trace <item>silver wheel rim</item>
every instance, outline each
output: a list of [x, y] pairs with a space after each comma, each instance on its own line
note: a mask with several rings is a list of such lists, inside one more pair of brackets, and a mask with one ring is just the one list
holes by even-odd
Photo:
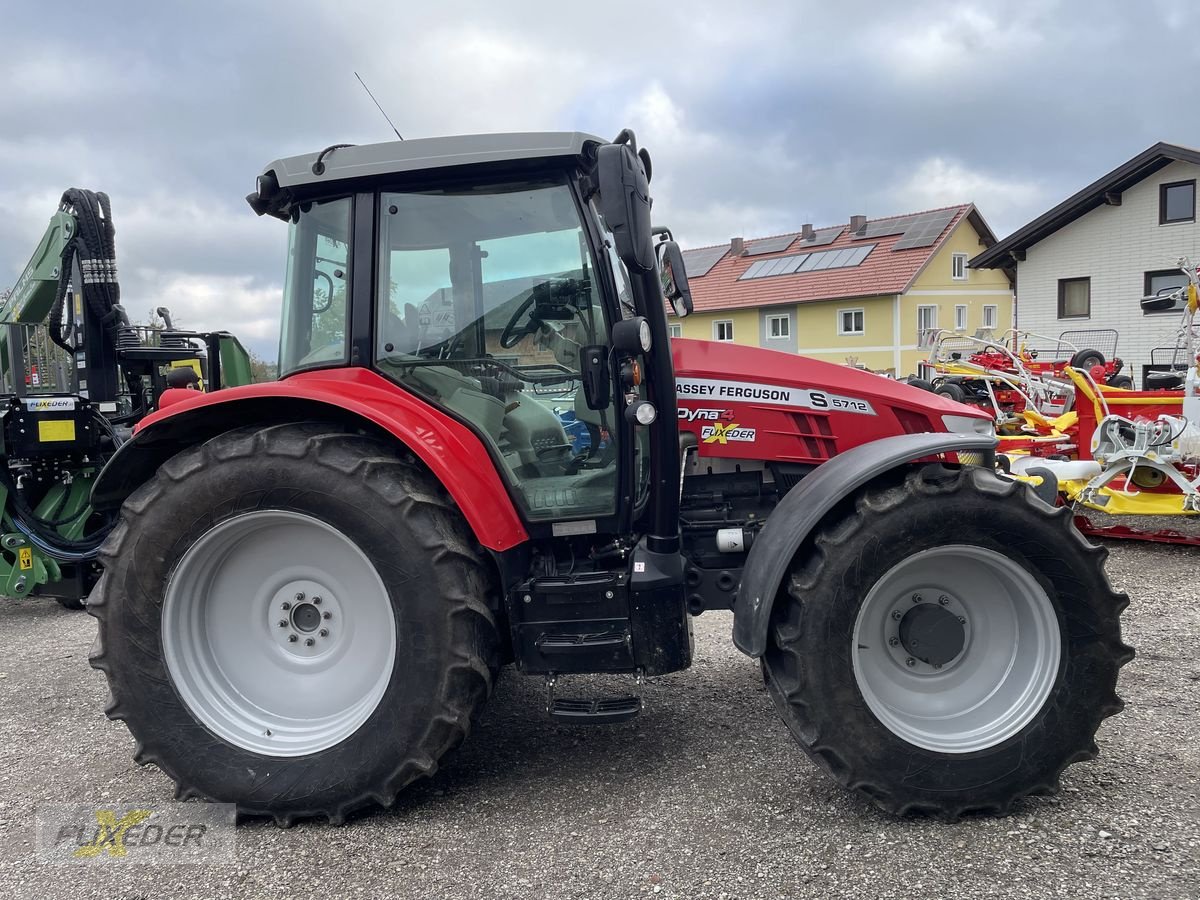
[[[969, 753], [998, 745], [1021, 731], [1044, 705], [1057, 678], [1061, 655], [1061, 634], [1057, 615], [1045, 590], [1025, 568], [1001, 553], [971, 545], [949, 545], [913, 554], [888, 571], [871, 587], [855, 622], [853, 668], [859, 691], [876, 718], [897, 737], [924, 749], [946, 753]], [[934, 652], [928, 647], [912, 647], [918, 632], [910, 626], [914, 621], [936, 619], [941, 627], [949, 616], [958, 621], [960, 632]]]
[[221, 738], [245, 750], [276, 757], [293, 757], [318, 752], [338, 744], [357, 731], [376, 709], [390, 681], [396, 653], [395, 619], [388, 593], [376, 570], [357, 545], [332, 526], [305, 514], [276, 510], [246, 513], [217, 524], [188, 549], [169, 577], [164, 599], [162, 625], [164, 659], [176, 690], [193, 716]]

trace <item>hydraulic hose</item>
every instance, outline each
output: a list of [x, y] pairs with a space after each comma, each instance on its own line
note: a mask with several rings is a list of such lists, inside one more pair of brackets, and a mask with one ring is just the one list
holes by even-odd
[[100, 546], [113, 526], [107, 525], [95, 535], [96, 542], [69, 541], [60, 537], [52, 544], [26, 522], [16, 513], [10, 515], [10, 520], [15, 529], [21, 533], [44, 554], [60, 562], [80, 563], [96, 559]]
[[105, 193], [73, 188], [64, 192], [61, 199], [61, 208], [72, 213], [76, 222], [75, 232], [67, 243], [62, 255], [57, 293], [48, 321], [50, 338], [55, 344], [73, 354], [78, 348], [63, 333], [63, 308], [76, 260], [84, 283], [74, 286], [95, 317], [102, 325], [110, 341], [115, 345], [120, 327], [120, 291], [115, 258], [115, 231], [108, 197]]
[[48, 521], [39, 519], [20, 492], [6, 468], [0, 466], [0, 483], [6, 488], [12, 505], [8, 513], [13, 525], [43, 552], [57, 560], [72, 562], [94, 558], [101, 544], [115, 525], [115, 521], [107, 523], [95, 532], [82, 539], [69, 539], [53, 530], [53, 526], [75, 520], [87, 510], [65, 520]]

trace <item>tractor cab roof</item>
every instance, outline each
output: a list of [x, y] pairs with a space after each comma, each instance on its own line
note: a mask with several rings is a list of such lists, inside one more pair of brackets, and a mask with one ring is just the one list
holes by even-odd
[[279, 212], [275, 194], [293, 195], [313, 192], [339, 182], [441, 169], [510, 163], [535, 162], [584, 157], [594, 145], [605, 143], [601, 138], [581, 132], [521, 132], [437, 137], [361, 145], [335, 144], [320, 151], [276, 160], [265, 167], [256, 191], [247, 198], [256, 212]]
[[359, 145], [335, 145], [322, 151], [276, 160], [267, 166], [263, 172], [274, 172], [281, 188], [347, 179], [459, 166], [525, 160], [581, 156], [588, 144], [605, 143], [603, 139], [580, 132], [524, 132], [447, 136]]

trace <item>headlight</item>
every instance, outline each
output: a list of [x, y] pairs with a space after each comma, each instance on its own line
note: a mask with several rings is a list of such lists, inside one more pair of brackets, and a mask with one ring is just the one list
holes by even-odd
[[651, 329], [648, 321], [644, 318], [640, 320], [638, 336], [640, 345], [643, 352], [649, 352], [652, 344]]
[[615, 323], [612, 329], [611, 338], [613, 346], [618, 350], [629, 354], [648, 353], [652, 345], [651, 329], [648, 321], [645, 317], [636, 316]]
[[970, 416], [950, 415], [942, 415], [942, 422], [947, 431], [954, 433], [988, 435], [995, 436], [995, 422], [988, 418], [979, 418]]
[[657, 410], [651, 402], [643, 400], [636, 400], [626, 408], [625, 414], [630, 423], [635, 425], [646, 426], [653, 424], [657, 417]]

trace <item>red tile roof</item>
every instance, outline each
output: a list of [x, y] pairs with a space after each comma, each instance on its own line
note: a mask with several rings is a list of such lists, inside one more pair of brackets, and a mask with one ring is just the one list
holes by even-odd
[[[689, 277], [695, 312], [738, 309], [905, 292], [961, 219], [974, 213], [975, 225], [987, 232], [982, 238], [994, 240], [971, 203], [941, 209], [955, 210], [955, 215], [930, 247], [896, 250], [891, 249], [902, 238], [901, 234], [854, 239], [847, 227], [835, 241], [825, 246], [813, 247], [799, 243], [799, 235], [788, 249], [768, 254], [734, 257], [727, 254], [704, 276]], [[876, 245], [860, 266], [738, 280], [753, 263], [786, 256], [864, 246], [870, 244]], [[880, 218], [896, 219], [913, 213]]]

